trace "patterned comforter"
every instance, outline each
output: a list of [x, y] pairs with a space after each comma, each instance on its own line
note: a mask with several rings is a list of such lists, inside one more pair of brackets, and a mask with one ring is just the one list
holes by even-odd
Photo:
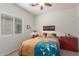
[[23, 42], [19, 50], [19, 55], [22, 56], [59, 56], [60, 54], [60, 48], [59, 43], [57, 38], [46, 38], [39, 37], [31, 39], [30, 39]]

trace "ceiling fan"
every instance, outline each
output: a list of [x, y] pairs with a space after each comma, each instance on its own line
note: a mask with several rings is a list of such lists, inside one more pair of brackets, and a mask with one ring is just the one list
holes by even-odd
[[39, 5], [41, 10], [43, 10], [43, 7], [46, 6], [51, 7], [52, 5], [52, 3], [32, 3], [30, 4], [32, 7], [37, 6]]

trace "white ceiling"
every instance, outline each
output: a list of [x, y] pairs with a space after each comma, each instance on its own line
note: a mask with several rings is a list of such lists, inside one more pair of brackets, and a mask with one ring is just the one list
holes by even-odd
[[75, 7], [75, 6], [79, 4], [73, 3], [53, 3], [52, 7], [50, 7], [44, 6], [43, 10], [40, 10], [40, 6], [35, 6], [33, 7], [29, 5], [31, 4], [27, 3], [17, 3], [17, 5], [26, 10], [35, 15], [39, 15], [50, 12], [58, 10], [61, 10], [71, 8]]

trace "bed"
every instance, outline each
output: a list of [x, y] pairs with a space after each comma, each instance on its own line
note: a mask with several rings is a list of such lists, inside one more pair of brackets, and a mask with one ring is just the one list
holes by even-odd
[[19, 52], [19, 56], [60, 56], [60, 47], [59, 42], [57, 38], [47, 38], [39, 37], [35, 37], [37, 38], [33, 38], [28, 40], [23, 41], [20, 47]]

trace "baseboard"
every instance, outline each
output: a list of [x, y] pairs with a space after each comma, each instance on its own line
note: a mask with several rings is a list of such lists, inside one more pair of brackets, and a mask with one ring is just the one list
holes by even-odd
[[8, 56], [13, 53], [19, 50], [19, 48], [18, 48], [14, 50], [13, 50], [10, 52], [4, 55], [4, 56]]

